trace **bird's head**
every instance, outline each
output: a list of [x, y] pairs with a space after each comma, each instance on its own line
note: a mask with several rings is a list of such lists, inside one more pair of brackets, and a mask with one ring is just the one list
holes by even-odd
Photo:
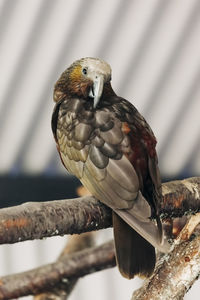
[[104, 61], [97, 58], [92, 58], [86, 57], [88, 58], [83, 58], [74, 62], [68, 69], [61, 74], [61, 76], [55, 85], [54, 94], [54, 101], [57, 102], [61, 99], [66, 96], [75, 97], [80, 97], [84, 99], [89, 99], [89, 100], [93, 99], [93, 106], [95, 109], [102, 95], [105, 85], [109, 85], [111, 78], [111, 69], [109, 65]]

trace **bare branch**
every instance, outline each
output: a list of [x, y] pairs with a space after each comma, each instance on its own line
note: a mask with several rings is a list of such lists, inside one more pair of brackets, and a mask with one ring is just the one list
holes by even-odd
[[65, 283], [69, 280], [83, 276], [103, 269], [110, 268], [116, 265], [115, 260], [114, 250], [114, 246], [112, 240], [98, 247], [87, 249], [77, 252], [72, 255], [66, 254], [58, 261], [54, 263], [46, 265], [30, 271], [13, 275], [2, 277], [0, 279], [0, 299], [10, 299], [32, 294], [36, 294], [47, 291], [53, 287], [63, 282]]
[[[90, 248], [94, 245], [95, 241], [94, 236], [94, 232], [90, 232], [86, 233], [83, 233], [79, 235], [74, 235], [70, 236], [65, 247], [64, 248], [59, 257], [58, 260], [62, 259], [62, 257], [68, 254], [68, 255], [84, 249], [86, 248]], [[44, 300], [49, 299], [53, 300], [57, 299], [61, 300], [65, 300], [68, 298], [72, 291], [78, 280], [77, 278], [76, 278], [65, 281], [60, 282], [62, 283], [55, 285], [57, 286], [53, 288], [49, 291], [35, 296], [34, 299], [37, 300]]]
[[41, 239], [41, 238], [67, 234], [81, 233], [99, 229], [106, 228], [111, 226], [111, 216], [110, 209], [92, 197], [87, 196], [74, 199], [43, 202], [29, 202], [15, 207], [5, 208], [0, 210], [0, 244], [14, 243], [26, 240]]
[[[172, 252], [160, 258], [157, 263], [156, 268], [153, 274], [149, 279], [145, 281], [142, 287], [133, 293], [132, 300], [152, 300], [150, 299], [159, 300], [178, 300], [182, 299], [188, 290], [198, 278], [200, 274], [200, 236], [198, 231], [198, 235], [191, 237], [191, 235], [196, 226], [200, 223], [200, 215], [199, 212], [196, 216], [192, 216], [181, 232], [179, 236], [175, 242], [175, 246]], [[185, 240], [190, 237], [190, 240]]]
[[[66, 254], [71, 254], [84, 249], [94, 247], [95, 243], [95, 240], [96, 232], [92, 231], [94, 232], [88, 232], [80, 234], [81, 235], [76, 234], [69, 236], [66, 245], [58, 258], [58, 260], [63, 258], [62, 257]], [[35, 300], [67, 300], [70, 295], [78, 280], [78, 278], [74, 278], [69, 280], [63, 282], [63, 281], [59, 284], [58, 284], [50, 290], [46, 292], [39, 294], [34, 297]], [[77, 194], [78, 196], [82, 196], [91, 195], [85, 187], [81, 186], [77, 188]]]
[[[105, 228], [111, 226], [111, 218], [110, 209], [105, 206], [92, 197], [88, 196], [71, 200], [64, 200], [42, 203], [29, 203], [16, 207], [4, 209], [0, 210], [0, 243], [12, 243], [18, 241], [68, 233], [78, 233], [91, 230]], [[55, 263], [51, 264], [23, 273], [8, 276], [0, 278], [0, 299], [9, 299], [32, 294], [36, 294], [48, 291], [56, 286], [60, 286], [68, 280], [72, 282], [78, 278], [92, 272], [111, 267], [115, 265], [113, 241], [102, 246], [90, 249], [87, 249], [72, 255], [66, 253]], [[148, 284], [148, 293], [156, 293], [158, 297], [158, 286], [161, 285], [160, 290], [165, 294], [169, 286], [169, 276], [175, 277], [174, 282], [181, 282], [185, 281], [179, 293], [185, 293], [186, 289], [194, 282], [200, 271], [198, 267], [199, 263], [200, 252], [199, 247], [200, 237], [196, 237], [190, 242], [186, 241], [182, 242], [183, 237], [178, 239], [182, 244], [176, 244], [174, 249], [171, 254], [160, 260], [156, 270], [150, 281], [146, 281], [142, 291], [140, 290], [134, 293], [133, 299], [152, 299], [152, 298], [144, 298], [145, 288]], [[163, 201], [161, 204], [161, 211], [163, 219], [173, 216], [183, 216], [185, 212], [189, 213], [199, 211], [200, 207], [200, 178], [192, 178], [182, 181], [170, 182], [163, 184]], [[186, 238], [190, 236], [198, 221], [196, 215], [186, 226], [184, 230]], [[185, 270], [186, 270], [192, 270], [186, 281]], [[156, 292], [152, 289], [155, 284]], [[166, 299], [180, 299], [171, 297]], [[165, 299], [154, 297], [153, 299]], [[153, 290], [149, 292], [149, 287]], [[143, 298], [139, 298], [141, 294]]]
[[180, 241], [184, 241], [189, 240], [194, 231], [199, 224], [200, 222], [200, 213], [196, 213], [198, 214], [192, 216], [188, 221], [187, 223], [182, 230], [179, 235], [177, 239], [176, 240], [177, 243], [180, 243]]
[[[74, 199], [53, 201], [47, 202], [30, 202], [15, 207], [0, 209], [0, 244], [20, 242], [26, 240], [39, 239], [52, 236], [59, 235], [79, 233], [111, 227], [112, 225], [111, 210], [91, 196], [86, 196]], [[163, 201], [161, 204], [161, 216], [163, 219], [182, 216], [186, 213], [192, 213], [200, 211], [200, 177], [196, 177], [184, 180], [169, 182], [163, 184]]]
[[191, 177], [193, 178], [188, 178], [184, 180], [180, 180], [163, 183], [162, 186], [163, 201], [161, 204], [161, 210], [162, 218], [180, 217], [186, 214], [191, 214], [200, 211], [200, 177]]

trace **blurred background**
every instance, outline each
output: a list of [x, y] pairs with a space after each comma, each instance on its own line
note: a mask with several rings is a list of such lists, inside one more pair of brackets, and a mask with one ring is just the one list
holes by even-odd
[[[200, 13], [200, 0], [194, 0], [149, 0], [27, 0], [0, 0], [0, 162], [0, 206], [5, 207], [29, 201], [41, 201], [68, 198], [76, 196], [76, 188], [80, 185], [78, 181], [67, 174], [59, 159], [53, 138], [50, 125], [53, 106], [52, 96], [54, 84], [62, 72], [75, 60], [86, 56], [99, 57], [107, 61], [113, 69], [112, 84], [117, 94], [131, 101], [145, 117], [153, 129], [158, 141], [159, 164], [163, 181], [200, 175]], [[59, 254], [66, 240], [65, 236], [40, 241], [26, 242], [14, 245], [5, 245], [0, 247], [0, 275], [26, 270], [41, 264], [54, 261]], [[117, 270], [113, 269], [88, 276], [80, 281], [70, 297], [71, 300], [82, 299], [130, 299], [132, 291], [140, 285], [140, 280], [127, 281], [118, 274]], [[197, 282], [184, 299], [199, 299], [199, 287]], [[98, 241], [101, 242], [113, 236], [110, 229], [98, 233]]]

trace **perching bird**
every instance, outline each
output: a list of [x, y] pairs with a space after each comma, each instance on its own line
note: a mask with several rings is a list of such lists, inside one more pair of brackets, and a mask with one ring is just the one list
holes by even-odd
[[[52, 128], [62, 162], [68, 171], [78, 177], [82, 183], [94, 196], [113, 210], [113, 224], [117, 264], [122, 275], [128, 278], [132, 278], [137, 274], [141, 276], [150, 276], [154, 269], [156, 257], [155, 252], [155, 247], [163, 252], [168, 251], [169, 246], [163, 237], [162, 227], [159, 216], [159, 203], [161, 199], [161, 182], [157, 163], [156, 144], [156, 139], [149, 125], [133, 105], [126, 100], [116, 95], [111, 86], [111, 68], [107, 63], [99, 59], [86, 57], [76, 61], [63, 73], [55, 85], [54, 94], [55, 107], [52, 118]], [[151, 218], [152, 214], [156, 218], [156, 223]]]

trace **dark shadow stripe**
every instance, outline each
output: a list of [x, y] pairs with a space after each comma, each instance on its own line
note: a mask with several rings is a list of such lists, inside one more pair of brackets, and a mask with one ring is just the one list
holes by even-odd
[[[188, 108], [196, 99], [196, 95], [199, 90], [200, 76], [200, 67], [199, 65], [198, 71], [187, 93], [183, 99], [182, 103], [183, 103], [174, 120], [171, 124], [170, 122], [170, 127], [168, 131], [164, 142], [163, 142], [159, 152], [159, 158], [161, 162], [162, 160], [166, 154], [167, 151], [174, 139], [178, 128], [183, 127], [184, 129], [184, 120], [188, 110]], [[195, 151], [195, 147], [191, 150], [191, 154], [192, 156]], [[187, 142], [186, 140], [185, 142], [185, 146], [188, 147]], [[189, 159], [187, 163], [186, 163], [187, 165], [190, 159]]]
[[1, 10], [0, 17], [0, 44], [2, 44], [3, 39], [7, 31], [7, 27], [14, 12], [18, 3], [18, 1], [8, 0], [4, 0], [4, 2]]
[[[148, 50], [149, 44], [151, 43], [152, 37], [155, 33], [158, 27], [163, 15], [166, 11], [167, 7], [170, 5], [171, 1], [159, 1], [157, 6], [149, 22], [146, 27], [146, 31], [144, 33], [141, 37], [141, 39], [137, 47], [133, 52], [133, 54], [129, 62], [129, 66], [127, 69], [126, 74], [123, 78], [118, 88], [118, 89], [122, 95], [130, 83], [132, 84], [134, 80], [135, 76], [140, 65], [145, 54]], [[129, 36], [131, 37], [129, 38], [135, 38], [133, 37]]]
[[[92, 7], [96, 2], [97, 0], [90, 0], [86, 1], [81, 1], [79, 6], [75, 17], [71, 25], [70, 33], [67, 37], [68, 27], [66, 33], [62, 35], [67, 38], [64, 41], [57, 59], [48, 78], [47, 79], [44, 87], [41, 93], [40, 97], [39, 104], [29, 125], [27, 129], [25, 137], [16, 157], [14, 165], [14, 169], [20, 171], [23, 167], [23, 159], [27, 152], [31, 142], [31, 140], [37, 128], [39, 121], [42, 117], [45, 107], [49, 101], [54, 101], [50, 99], [53, 98], [53, 88], [54, 84], [57, 79], [57, 74], [63, 72], [66, 67], [63, 63], [64, 60], [67, 55], [70, 56], [73, 51], [75, 44], [81, 33], [81, 29]], [[51, 157], [55, 157], [56, 150], [52, 153]], [[50, 165], [48, 169], [53, 169]], [[49, 123], [49, 128], [51, 125]]]
[[187, 21], [186, 21], [183, 29], [172, 51], [170, 56], [166, 63], [161, 75], [158, 80], [156, 85], [154, 89], [146, 101], [147, 104], [144, 110], [144, 114], [148, 119], [148, 117], [154, 109], [159, 100], [159, 97], [167, 82], [172, 72], [176, 67], [178, 60], [179, 56], [180, 56], [183, 49], [187, 42], [190, 35], [190, 34], [199, 21], [200, 9], [200, 1], [198, 0], [197, 0], [189, 16]]
[[31, 56], [33, 55], [34, 51], [39, 39], [41, 31], [47, 21], [49, 13], [53, 8], [56, 2], [52, 0], [45, 0], [40, 3], [42, 3], [41, 7], [33, 25], [31, 32], [18, 61], [17, 65], [14, 72], [9, 84], [7, 91], [3, 100], [3, 104], [0, 113], [0, 135], [4, 128], [4, 123], [10, 111], [15, 100], [15, 95], [21, 82], [23, 82], [24, 74], [27, 68], [27, 66], [31, 61]]
[[136, 2], [132, 0], [125, 0], [127, 1], [121, 0], [117, 8], [115, 13], [112, 18], [109, 25], [108, 24], [108, 28], [106, 31], [102, 43], [101, 41], [101, 45], [97, 53], [97, 57], [101, 58], [105, 57], [110, 47], [112, 46], [113, 42], [114, 39], [118, 32], [118, 30], [120, 26], [124, 19], [126, 13], [129, 9], [133, 2]]
[[33, 176], [27, 175], [23, 175], [17, 176], [0, 175], [0, 191], [1, 189], [0, 198], [0, 208], [12, 206], [21, 204], [25, 202], [36, 201], [46, 201], [62, 199], [72, 198], [77, 196], [76, 191], [77, 187], [80, 186], [80, 182], [75, 177], [69, 176]]
[[198, 157], [200, 157], [200, 133], [193, 148], [190, 152], [189, 158], [188, 158], [181, 171], [181, 173], [185, 173], [190, 175], [186, 177], [193, 176], [200, 176], [200, 170], [197, 172], [196, 170], [194, 174], [194, 171], [192, 169], [193, 166]]

